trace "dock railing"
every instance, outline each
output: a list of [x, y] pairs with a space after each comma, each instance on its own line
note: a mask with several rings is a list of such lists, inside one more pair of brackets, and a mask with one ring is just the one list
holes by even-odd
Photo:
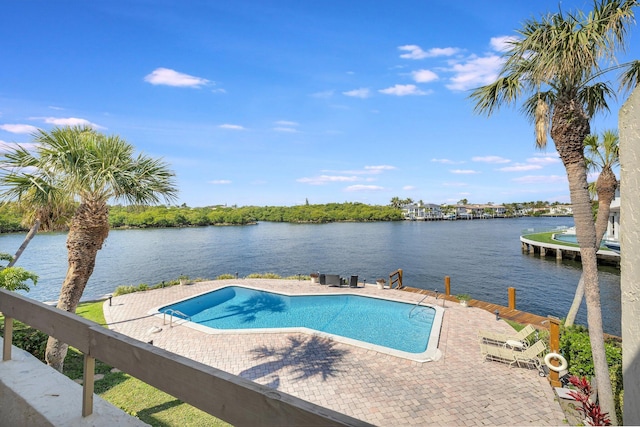
[[389, 285], [390, 289], [394, 289], [394, 284], [396, 285], [396, 289], [402, 289], [403, 287], [403, 269], [399, 269], [394, 272], [392, 272], [389, 276]]
[[2, 364], [11, 360], [13, 325], [15, 319], [58, 339], [74, 347], [84, 354], [84, 370], [82, 416], [92, 415], [95, 360], [97, 359], [216, 417], [235, 425], [321, 425], [336, 426], [343, 425], [364, 426], [369, 424], [365, 422], [206, 365], [105, 328], [97, 323], [0, 288], [0, 311], [5, 317], [5, 322]]

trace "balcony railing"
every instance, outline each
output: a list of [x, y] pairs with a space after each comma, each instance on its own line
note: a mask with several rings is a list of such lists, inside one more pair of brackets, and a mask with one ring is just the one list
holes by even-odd
[[250, 381], [148, 344], [103, 327], [94, 322], [0, 288], [0, 311], [5, 315], [5, 327], [3, 349], [3, 362], [11, 359], [13, 319], [23, 322], [76, 348], [85, 355], [84, 370], [82, 416], [87, 416], [92, 413], [93, 403], [95, 359], [97, 359], [210, 414], [234, 425], [322, 425], [331, 426], [346, 425], [361, 426], [370, 425], [365, 422], [287, 394]]

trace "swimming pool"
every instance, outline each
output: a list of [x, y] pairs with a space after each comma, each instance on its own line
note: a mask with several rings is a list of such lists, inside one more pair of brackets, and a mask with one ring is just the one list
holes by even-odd
[[553, 239], [561, 242], [577, 244], [577, 238], [575, 234], [569, 234], [559, 233], [553, 235]]
[[235, 285], [225, 287], [158, 308], [156, 313], [181, 312], [191, 321], [184, 324], [209, 333], [303, 332], [328, 336], [335, 340], [418, 361], [436, 360], [439, 356], [438, 343], [443, 311], [442, 307], [411, 304], [403, 302], [351, 294], [288, 295]]

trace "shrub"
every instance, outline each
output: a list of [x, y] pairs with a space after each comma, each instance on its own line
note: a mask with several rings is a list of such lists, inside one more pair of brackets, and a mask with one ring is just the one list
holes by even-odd
[[[13, 344], [22, 349], [28, 352], [43, 362], [44, 359], [48, 335], [40, 331], [30, 327], [20, 322], [14, 321], [13, 340]], [[2, 321], [2, 332], [4, 337], [4, 318]]]
[[[577, 325], [562, 329], [560, 341], [560, 350], [567, 361], [569, 374], [579, 377], [584, 377], [591, 378], [594, 374], [594, 370], [592, 358], [591, 347], [588, 331], [585, 327]], [[614, 394], [616, 406], [616, 412], [618, 416], [618, 420], [622, 420], [622, 411], [621, 411], [623, 387], [622, 368], [622, 349], [620, 343], [610, 340], [605, 343], [605, 349], [610, 378]]]
[[228, 274], [223, 274], [216, 277], [215, 280], [224, 280], [235, 279], [236, 277], [235, 275], [227, 273]]
[[271, 279], [281, 279], [281, 276], [277, 274], [273, 273], [253, 273], [245, 277], [248, 277], [246, 278]]
[[113, 295], [116, 296], [123, 295], [136, 292], [137, 291], [135, 287], [134, 286], [126, 285], [121, 285], [116, 288]]

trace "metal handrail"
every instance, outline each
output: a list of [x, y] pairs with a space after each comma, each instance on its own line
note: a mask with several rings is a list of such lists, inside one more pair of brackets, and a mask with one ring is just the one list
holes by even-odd
[[184, 320], [192, 321], [191, 316], [189, 316], [177, 310], [169, 309], [163, 312], [163, 324], [166, 325], [166, 315], [169, 314], [170, 316], [170, 327], [172, 327], [172, 324], [174, 315], [177, 316], [182, 316], [178, 318], [182, 318]]
[[[411, 314], [415, 308], [417, 308], [429, 295], [430, 294], [425, 294], [425, 295], [420, 301], [416, 303], [412, 309], [410, 310], [409, 315], [409, 319], [411, 316]], [[437, 298], [437, 293], [436, 295], [436, 300]]]

